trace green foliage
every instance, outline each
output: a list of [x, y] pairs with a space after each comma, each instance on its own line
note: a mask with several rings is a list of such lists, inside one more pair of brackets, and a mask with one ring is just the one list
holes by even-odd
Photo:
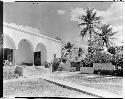
[[69, 42], [66, 44], [65, 44], [64, 48], [67, 49], [67, 50], [69, 53], [74, 44], [72, 44]]
[[[62, 54], [61, 57], [64, 58], [69, 59], [70, 61], [72, 53], [72, 49], [74, 45], [75, 44], [73, 44], [69, 42], [67, 43], [62, 47], [61, 54]], [[69, 57], [68, 58], [68, 56], [69, 56]]]
[[94, 74], [105, 75], [120, 76], [123, 77], [123, 70], [122, 69], [120, 70], [103, 70], [97, 69], [99, 70], [94, 70]]
[[108, 63], [112, 61], [112, 55], [104, 53], [99, 53], [101, 52], [94, 54], [93, 55], [92, 61], [95, 63]]
[[74, 61], [70, 62], [71, 63], [71, 67], [80, 67], [80, 62], [72, 62]]
[[109, 49], [108, 47], [108, 52], [112, 54], [116, 54], [115, 48], [114, 47], [110, 47]]
[[65, 63], [66, 63], [67, 59], [65, 58], [61, 58], [62, 62]]
[[85, 28], [83, 28], [80, 34], [82, 37], [82, 38], [86, 35], [87, 35], [88, 32], [90, 36], [90, 38], [91, 38], [93, 31], [95, 34], [95, 28], [97, 28], [99, 23], [100, 23], [100, 21], [101, 17], [99, 16], [98, 18], [95, 11], [93, 10], [95, 9], [88, 9], [90, 8], [86, 9], [86, 13], [85, 11], [86, 15], [82, 15], [78, 18], [83, 22], [78, 25], [83, 26], [85, 26]]
[[3, 69], [3, 79], [7, 80], [11, 79], [15, 77], [14, 73], [15, 67], [11, 67], [8, 65], [9, 66], [4, 66]]
[[99, 36], [103, 43], [103, 46], [105, 42], [107, 48], [111, 45], [113, 44], [110, 40], [115, 38], [110, 38], [118, 32], [112, 32], [112, 29], [109, 24], [105, 24], [103, 25], [102, 25], [100, 29], [101, 31], [101, 33], [98, 33]]
[[118, 67], [119, 65], [122, 69], [123, 67], [123, 55], [121, 54], [122, 55], [117, 54], [113, 56], [112, 60], [112, 64]]
[[23, 67], [15, 66], [17, 67], [9, 66], [4, 66], [3, 69], [3, 79], [7, 80], [12, 79], [19, 78], [17, 77], [23, 76]]
[[23, 76], [23, 67], [18, 67], [18, 65], [15, 69], [14, 74], [21, 76]]
[[42, 66], [45, 66], [45, 68], [49, 68], [49, 62], [46, 61], [42, 63]]
[[84, 67], [93, 67], [93, 63], [92, 62], [89, 58], [85, 58], [84, 60], [81, 60], [81, 66]]
[[53, 71], [56, 71], [58, 68], [61, 61], [61, 59], [60, 58], [56, 58], [56, 60], [55, 58], [52, 64]]

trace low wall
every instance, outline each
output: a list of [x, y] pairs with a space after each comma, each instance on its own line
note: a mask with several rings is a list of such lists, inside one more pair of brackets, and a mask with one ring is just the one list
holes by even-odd
[[111, 64], [113, 63], [93, 63], [93, 68], [96, 70], [100, 69], [101, 70], [113, 70], [114, 69], [114, 65]]
[[80, 67], [80, 72], [83, 73], [93, 73], [94, 72], [94, 68], [92, 67]]

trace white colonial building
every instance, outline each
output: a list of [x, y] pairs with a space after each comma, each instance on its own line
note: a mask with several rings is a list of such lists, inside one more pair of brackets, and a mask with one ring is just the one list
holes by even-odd
[[61, 56], [61, 42], [53, 38], [47, 37], [49, 36], [42, 35], [39, 30], [28, 26], [17, 25], [14, 23], [5, 23], [4, 21], [3, 28], [3, 40], [4, 56], [4, 60], [8, 60], [14, 64], [19, 65], [23, 64], [24, 63], [31, 63], [35, 64], [36, 61], [36, 65], [40, 65], [44, 62], [46, 61], [49, 62], [54, 59], [54, 56], [58, 58], [62, 57]]

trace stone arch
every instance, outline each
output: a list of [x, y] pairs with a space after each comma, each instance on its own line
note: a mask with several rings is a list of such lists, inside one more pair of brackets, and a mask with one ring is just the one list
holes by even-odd
[[4, 61], [8, 62], [9, 64], [7, 65], [14, 64], [14, 49], [16, 49], [15, 43], [13, 38], [10, 36], [6, 34], [3, 34], [3, 57]]
[[34, 51], [32, 43], [28, 40], [26, 39], [21, 39], [18, 45], [18, 48], [15, 53], [15, 58], [16, 56], [15, 60], [16, 64], [21, 65], [25, 64], [29, 65], [33, 65], [34, 59]]
[[46, 60], [47, 62], [47, 50], [45, 45], [41, 43], [38, 43], [35, 48], [35, 52], [40, 52], [40, 56], [41, 66]]
[[3, 48], [16, 49], [15, 43], [13, 39], [14, 38], [12, 38], [8, 35], [7, 34], [3, 34]]

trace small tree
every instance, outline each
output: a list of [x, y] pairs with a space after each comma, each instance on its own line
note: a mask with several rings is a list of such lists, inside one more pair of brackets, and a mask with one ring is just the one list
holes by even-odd
[[75, 44], [73, 44], [69, 42], [68, 43], [64, 45], [64, 49], [66, 50], [66, 55], [69, 55], [70, 57], [69, 61], [70, 60], [71, 60], [72, 49], [74, 45]]

